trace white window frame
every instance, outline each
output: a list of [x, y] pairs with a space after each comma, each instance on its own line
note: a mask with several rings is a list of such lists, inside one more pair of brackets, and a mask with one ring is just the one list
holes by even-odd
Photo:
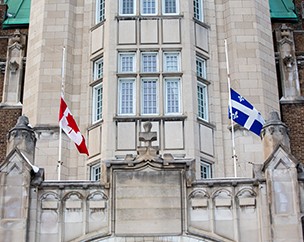
[[96, 0], [96, 14], [95, 23], [97, 24], [105, 20], [105, 0]]
[[[197, 76], [206, 80], [207, 78], [207, 60], [203, 58], [197, 56], [196, 59], [196, 72]], [[198, 71], [198, 68], [199, 62], [202, 66], [202, 71]]]
[[[200, 163], [200, 175], [201, 179], [207, 179], [212, 178], [212, 164], [209, 163], [204, 161], [201, 158]], [[207, 170], [203, 170], [203, 168], [205, 169]]]
[[[181, 52], [164, 52], [163, 57], [163, 68], [164, 72], [180, 72], [181, 70], [180, 53]], [[168, 67], [168, 61], [167, 57], [169, 56], [177, 56], [177, 63], [176, 70], [169, 70]]]
[[[142, 78], [141, 81], [141, 114], [144, 115], [157, 115], [159, 112], [159, 86], [158, 79], [156, 78]], [[150, 102], [153, 101], [155, 102], [155, 106], [151, 105], [151, 106], [149, 105], [146, 106], [145, 98], [146, 94], [144, 87], [144, 82], [147, 81], [153, 81], [155, 84], [155, 96], [154, 96], [155, 100], [149, 100]], [[145, 109], [149, 109], [149, 106], [151, 108], [156, 110], [153, 112], [145, 111]], [[153, 89], [149, 89], [147, 90], [151, 90]], [[151, 94], [154, 95], [153, 93]]]
[[100, 83], [94, 86], [93, 87], [93, 95], [92, 101], [93, 99], [92, 108], [92, 120], [94, 124], [102, 119], [102, 115], [103, 93], [103, 85], [104, 84]]
[[[119, 53], [119, 57], [118, 70], [119, 73], [135, 73], [136, 71], [136, 56], [134, 52], [122, 52], [124, 53]], [[122, 63], [123, 57], [128, 57], [132, 58], [132, 66], [131, 70], [125, 71], [124, 72]]]
[[[155, 73], [159, 72], [159, 62], [158, 53], [156, 52], [142, 52], [141, 55], [141, 72], [144, 73]], [[154, 56], [155, 56], [155, 71], [145, 71], [144, 68], [145, 68], [144, 63], [144, 57], [149, 55]]]
[[[122, 78], [118, 80], [119, 82], [119, 92], [118, 99], [119, 97], [118, 104], [119, 104], [118, 111], [119, 115], [135, 115], [136, 105], [136, 93], [135, 78]], [[132, 104], [130, 105], [124, 108], [131, 109], [133, 110], [128, 112], [123, 110], [123, 100], [124, 98], [122, 96], [122, 84], [124, 83], [128, 83], [132, 85]]]
[[[164, 87], [165, 107], [165, 114], [168, 115], [172, 115], [181, 114], [181, 102], [182, 104], [181, 95], [181, 82], [180, 78], [165, 78], [164, 83]], [[177, 81], [178, 86], [177, 87], [178, 89], [176, 94], [177, 96], [178, 105], [178, 110], [174, 111], [172, 111], [168, 110], [173, 108], [171, 107], [169, 107], [168, 102], [168, 83], [173, 81]]]
[[98, 60], [94, 61], [93, 66], [93, 79], [94, 81], [97, 80], [101, 79], [103, 76], [103, 58], [99, 58]]
[[147, 1], [145, 0], [141, 0], [141, 15], [150, 16], [152, 16], [157, 15], [158, 11], [158, 0], [151, 0], [149, 1], [154, 1], [155, 7], [155, 12], [153, 13], [144, 13], [144, 1]]
[[204, 21], [204, 9], [203, 0], [193, 0], [193, 6], [194, 16], [193, 14], [194, 19], [198, 20], [202, 22]]
[[[198, 111], [198, 118], [199, 118], [203, 120], [208, 122], [209, 120], [209, 115], [208, 98], [208, 87], [207, 85], [203, 83], [198, 81], [197, 84], [197, 93]], [[199, 87], [202, 91], [203, 89], [203, 92], [199, 92]], [[203, 112], [200, 110], [203, 109]], [[200, 104], [204, 103], [203, 104], [203, 105]], [[201, 97], [202, 95], [202, 99]]]
[[93, 181], [100, 181], [101, 177], [101, 168], [100, 163], [96, 163], [98, 164], [91, 165], [90, 168], [90, 180]]
[[176, 12], [172, 13], [166, 13], [166, 10], [165, 5], [167, 4], [165, 4], [167, 0], [162, 0], [162, 14], [165, 15], [178, 15], [179, 13], [179, 0], [169, 0], [170, 1], [175, 1], [176, 7]]
[[[125, 0], [119, 0], [119, 14], [122, 16], [134, 16], [136, 13], [136, 0], [132, 0], [133, 2], [133, 12], [131, 13], [123, 13], [123, 1], [127, 1]], [[128, 1], [130, 0], [126, 0]]]

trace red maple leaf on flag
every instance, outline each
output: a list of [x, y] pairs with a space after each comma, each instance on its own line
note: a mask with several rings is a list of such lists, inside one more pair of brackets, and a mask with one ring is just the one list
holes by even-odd
[[68, 122], [68, 126], [72, 129], [70, 132], [73, 130], [73, 131], [77, 133], [77, 132], [81, 132], [80, 131], [72, 115], [71, 116], [70, 112], [66, 118]]

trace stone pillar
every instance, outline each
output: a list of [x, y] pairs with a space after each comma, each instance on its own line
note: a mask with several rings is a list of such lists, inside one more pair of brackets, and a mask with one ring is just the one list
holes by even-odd
[[281, 121], [277, 112], [271, 112], [269, 118], [266, 122], [263, 128], [261, 133], [263, 146], [264, 150], [264, 160], [265, 160], [274, 152], [276, 148], [280, 145], [286, 150], [286, 152], [290, 153], [290, 142], [288, 134], [288, 127]]
[[30, 193], [30, 189], [32, 166], [28, 163], [33, 161], [35, 145], [36, 140], [33, 129], [29, 127], [27, 117], [21, 115], [16, 125], [9, 133], [8, 137], [7, 156], [4, 162], [0, 163], [0, 235], [1, 241], [28, 241], [28, 224]]

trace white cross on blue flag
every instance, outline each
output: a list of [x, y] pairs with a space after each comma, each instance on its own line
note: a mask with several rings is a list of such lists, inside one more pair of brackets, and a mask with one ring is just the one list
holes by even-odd
[[[231, 99], [232, 113], [233, 121], [234, 121], [240, 125], [253, 132], [259, 136], [262, 128], [265, 122], [260, 113], [245, 99], [239, 94], [231, 88]], [[231, 118], [230, 112], [230, 108], [229, 111], [229, 118]]]

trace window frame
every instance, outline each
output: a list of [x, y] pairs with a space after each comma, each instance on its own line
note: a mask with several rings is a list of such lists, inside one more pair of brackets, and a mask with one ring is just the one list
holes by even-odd
[[[212, 164], [202, 159], [200, 159], [200, 178], [203, 179], [208, 179], [212, 178]], [[207, 171], [203, 171], [202, 167], [203, 168], [207, 168]]]
[[[159, 82], [157, 78], [150, 78], [146, 77], [148, 78], [142, 78], [141, 81], [141, 115], [158, 115], [159, 113]], [[155, 107], [151, 107], [154, 108], [157, 110], [154, 112], [144, 112], [145, 108], [144, 95], [144, 89], [143, 82], [148, 80], [155, 81], [155, 90], [156, 88], [155, 95]]]
[[[163, 72], [170, 73], [170, 72], [172, 73], [177, 72], [181, 72], [181, 57], [180, 59], [181, 53], [176, 51], [177, 52], [171, 52], [167, 51], [163, 53]], [[168, 70], [167, 60], [166, 56], [168, 56], [169, 55], [176, 55], [177, 57], [177, 70], [171, 71], [172, 70]]]
[[119, 0], [119, 15], [122, 16], [132, 16], [136, 15], [136, 0], [132, 0], [133, 2], [133, 13], [123, 13], [123, 1], [125, 0]]
[[141, 15], [146, 16], [154, 16], [158, 14], [158, 0], [151, 0], [154, 1], [155, 5], [155, 12], [153, 13], [144, 13], [144, 8], [143, 8], [144, 6], [143, 1], [146, 1], [144, 0], [140, 0], [140, 7], [141, 5], [140, 9]]
[[[93, 124], [101, 120], [102, 120], [103, 102], [103, 83], [101, 82], [92, 87], [93, 92], [92, 97], [92, 122]], [[101, 89], [100, 96], [101, 96], [100, 101], [100, 113], [97, 111], [99, 110], [98, 105], [98, 90]]]
[[[205, 80], [207, 80], [207, 60], [205, 58], [198, 56], [196, 56], [196, 76]], [[198, 62], [201, 63], [202, 63], [202, 71], [198, 71]]]
[[[159, 71], [159, 57], [158, 52], [154, 52], [153, 51], [149, 52], [141, 52], [141, 73], [158, 73]], [[144, 71], [145, 66], [144, 65], [144, 56], [146, 55], [151, 55], [155, 56], [155, 60], [156, 60], [155, 64], [156, 70], [154, 71]]]
[[[203, 0], [193, 0], [193, 18], [201, 22], [204, 22], [204, 5]], [[198, 7], [196, 7], [196, 2], [198, 5]], [[197, 16], [198, 14], [199, 16], [199, 17]], [[196, 10], [198, 11], [195, 11]]]
[[[118, 59], [118, 73], [135, 73], [136, 71], [136, 53], [134, 52], [121, 52], [119, 53], [118, 54], [119, 58]], [[122, 62], [122, 57], [124, 56], [128, 56], [133, 58], [132, 61], [132, 70], [128, 71], [123, 71], [122, 68], [123, 67]]]
[[[209, 122], [209, 115], [208, 92], [208, 85], [202, 82], [198, 81], [197, 82], [197, 105], [198, 115], [197, 113], [198, 118], [207, 122]], [[206, 105], [200, 105], [199, 88], [202, 88], [203, 92], [201, 92], [203, 95], [203, 103]], [[205, 112], [200, 112], [201, 109], [202, 107]]]
[[[177, 77], [172, 77], [168, 78], [164, 78], [164, 107], [165, 115], [180, 115], [181, 113], [182, 108], [181, 107], [182, 102], [181, 97], [182, 99], [181, 90], [181, 79]], [[167, 87], [168, 82], [173, 81], [173, 80], [177, 81], [178, 85], [178, 100], [178, 111], [174, 112], [170, 111], [169, 113], [168, 96], [168, 85]], [[171, 107], [170, 109], [172, 109]]]
[[96, 0], [96, 5], [95, 20], [95, 24], [97, 24], [105, 20], [105, 0]]
[[[103, 68], [104, 64], [103, 59], [102, 57], [98, 59], [93, 62], [93, 79], [94, 81], [99, 80], [103, 78]], [[101, 64], [101, 69], [99, 68], [100, 62]], [[99, 73], [100, 70], [100, 74]]]
[[162, 0], [162, 14], [165, 15], [178, 15], [180, 10], [179, 9], [179, 0], [172, 0], [175, 1], [176, 7], [176, 12], [172, 13], [168, 13], [164, 12], [166, 11], [166, 1], [169, 1], [167, 0]]
[[[125, 116], [130, 115], [135, 115], [136, 113], [136, 79], [134, 78], [119, 78], [118, 81], [119, 82], [118, 85], [119, 88], [118, 93], [119, 91], [118, 98], [118, 114], [121, 115]], [[132, 108], [132, 112], [124, 112], [123, 114], [122, 110], [123, 106], [122, 105], [122, 84], [123, 82], [127, 82], [132, 83], [132, 107], [125, 107], [128, 109]]]
[[[95, 163], [97, 164], [90, 165], [90, 180], [93, 181], [100, 181], [101, 179], [101, 168], [100, 163]], [[97, 173], [95, 172], [98, 171]]]

